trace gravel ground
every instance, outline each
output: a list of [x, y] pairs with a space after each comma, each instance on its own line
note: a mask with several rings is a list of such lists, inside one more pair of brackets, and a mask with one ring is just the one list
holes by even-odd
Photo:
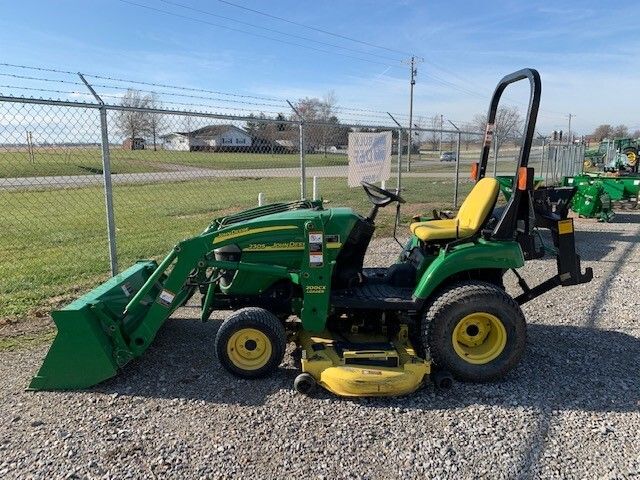
[[[117, 377], [88, 392], [36, 393], [23, 391], [46, 352], [46, 347], [0, 352], [0, 477], [5, 478], [193, 478], [197, 477], [312, 478], [640, 478], [640, 327], [636, 321], [640, 308], [640, 213], [619, 215], [615, 224], [599, 224], [589, 220], [576, 220], [583, 264], [593, 266], [596, 278], [588, 285], [555, 290], [523, 307], [529, 322], [528, 350], [520, 367], [501, 382], [487, 385], [458, 384], [444, 393], [428, 387], [406, 398], [342, 400], [322, 392], [311, 398], [292, 392], [295, 370], [288, 362], [277, 376], [260, 381], [241, 381], [225, 373], [213, 355], [213, 338], [220, 322], [199, 323], [195, 309], [184, 308], [167, 323], [146, 355]], [[387, 264], [396, 245], [389, 239], [375, 241], [368, 262], [373, 265]], [[534, 283], [555, 271], [554, 260], [530, 261], [524, 274]]]

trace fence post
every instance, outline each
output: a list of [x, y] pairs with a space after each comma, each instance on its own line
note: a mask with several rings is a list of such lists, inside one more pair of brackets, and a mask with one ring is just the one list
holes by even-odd
[[461, 133], [459, 132], [457, 133], [456, 150], [456, 161], [455, 172], [454, 195], [454, 209], [457, 209], [458, 203], [459, 176], [460, 157], [460, 153]]
[[397, 183], [396, 192], [399, 193], [401, 192], [401, 183], [402, 151], [402, 135], [403, 131], [401, 127], [398, 131], [398, 137], [397, 170]]
[[299, 140], [300, 162], [300, 192], [302, 200], [306, 199], [306, 167], [305, 162], [304, 139], [304, 117], [300, 113], [289, 100], [286, 100], [290, 107], [292, 109], [299, 119]]
[[107, 119], [107, 110], [105, 104], [81, 73], [78, 74], [80, 78], [100, 105], [99, 110], [100, 114], [101, 134], [101, 150], [103, 173], [104, 194], [105, 202], [107, 227], [108, 243], [111, 276], [118, 274], [116, 239], [115, 218], [114, 214], [112, 181], [111, 177], [110, 156], [108, 132]]
[[[544, 162], [545, 146], [546, 140], [543, 136], [542, 141], [542, 147], [540, 165], [540, 174], [543, 175], [544, 169]], [[545, 180], [545, 186], [546, 184], [546, 178]]]
[[457, 132], [456, 149], [456, 157], [455, 174], [454, 191], [453, 208], [455, 209], [457, 208], [458, 200], [459, 173], [460, 155], [461, 132], [457, 125], [450, 120], [447, 121], [454, 127]]
[[304, 142], [304, 124], [302, 120], [299, 125], [299, 133], [300, 163], [300, 174], [301, 178], [300, 182], [301, 188], [301, 199], [306, 199], [306, 172]]

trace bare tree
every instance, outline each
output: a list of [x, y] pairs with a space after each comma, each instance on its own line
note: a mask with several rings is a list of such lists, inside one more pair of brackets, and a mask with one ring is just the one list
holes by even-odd
[[[522, 132], [522, 126], [523, 120], [517, 107], [508, 107], [499, 107], [496, 114], [494, 133], [496, 156], [501, 148], [509, 139], [516, 139], [518, 132]], [[477, 130], [484, 132], [486, 130], [487, 118], [486, 114], [476, 114], [473, 120]]]
[[440, 139], [440, 135], [439, 131], [441, 127], [441, 114], [436, 114], [429, 118], [428, 123], [428, 128], [432, 129], [427, 136], [427, 140], [430, 146], [432, 151], [434, 151], [438, 149]]
[[[130, 138], [133, 146], [136, 138], [144, 135], [149, 132], [149, 113], [137, 110], [121, 110], [117, 112], [116, 121], [116, 127], [126, 138]], [[121, 105], [125, 107], [130, 107], [138, 109], [142, 109], [149, 108], [150, 100], [149, 96], [143, 96], [139, 90], [128, 89], [121, 99]]]
[[[326, 156], [329, 144], [335, 141], [338, 134], [342, 132], [339, 121], [334, 111], [337, 102], [334, 91], [329, 91], [322, 100], [308, 97], [300, 99], [296, 104], [296, 109], [303, 118], [306, 124], [305, 129], [305, 143], [308, 147], [315, 148], [322, 147]], [[292, 115], [292, 119], [296, 120], [298, 116]]]
[[323, 98], [319, 105], [319, 120], [325, 124], [320, 127], [321, 140], [321, 144], [323, 148], [325, 158], [327, 155], [328, 144], [333, 142], [335, 134], [335, 128], [331, 124], [338, 123], [337, 118], [334, 114], [334, 109], [337, 103], [335, 92], [331, 89]]
[[612, 135], [615, 138], [625, 138], [629, 137], [629, 130], [627, 126], [622, 124], [613, 128]]
[[591, 136], [593, 140], [597, 141], [601, 141], [606, 138], [610, 138], [613, 137], [613, 127], [609, 124], [601, 124], [596, 128]]
[[636, 130], [630, 136], [635, 139], [640, 139], [640, 129]]
[[[461, 136], [461, 142], [463, 143], [465, 150], [469, 150], [469, 147], [476, 142], [481, 138], [479, 135], [475, 135], [468, 133], [463, 133]], [[462, 131], [469, 132], [476, 130], [477, 125], [471, 124], [463, 124], [461, 127]]]
[[[157, 150], [157, 138], [162, 131], [166, 128], [166, 123], [164, 115], [160, 113], [149, 113], [148, 118], [148, 129], [152, 139], [154, 152]], [[156, 109], [161, 109], [162, 105], [156, 93], [153, 93], [148, 96], [149, 108]]]

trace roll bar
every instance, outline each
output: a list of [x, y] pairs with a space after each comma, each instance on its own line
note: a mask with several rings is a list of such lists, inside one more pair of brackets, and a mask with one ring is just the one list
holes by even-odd
[[518, 163], [518, 167], [527, 167], [534, 134], [541, 96], [541, 81], [540, 76], [537, 70], [530, 68], [526, 68], [507, 75], [502, 78], [496, 87], [491, 100], [487, 117], [487, 123], [484, 140], [484, 145], [481, 154], [476, 180], [482, 179], [485, 175], [492, 140], [495, 133], [495, 123], [499, 102], [506, 87], [521, 80], [528, 79], [530, 84], [530, 94], [525, 128], [523, 133], [522, 146]]

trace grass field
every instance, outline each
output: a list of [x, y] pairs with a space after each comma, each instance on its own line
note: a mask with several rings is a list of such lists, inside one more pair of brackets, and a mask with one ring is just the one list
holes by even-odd
[[[103, 193], [101, 187], [86, 187], [76, 189], [0, 192], [0, 212], [11, 212], [0, 216], [0, 318], [42, 314], [51, 307], [94, 286], [107, 277], [108, 264]], [[139, 258], [160, 258], [179, 240], [199, 233], [214, 217], [256, 205], [257, 192], [265, 192], [268, 202], [297, 199], [299, 192], [297, 178], [258, 179], [234, 178], [159, 184], [115, 186], [114, 196], [119, 266], [124, 269]], [[453, 183], [449, 181], [434, 181], [416, 178], [403, 179], [405, 197], [408, 203], [404, 208], [403, 223], [407, 223], [413, 214], [428, 212], [433, 208], [451, 208]], [[320, 189], [328, 207], [346, 205], [365, 213], [371, 206], [360, 188], [347, 188], [345, 178], [321, 180]], [[379, 215], [379, 235], [390, 235], [393, 223], [394, 208], [386, 208]], [[460, 197], [469, 191], [470, 184], [461, 184]]]
[[[224, 170], [237, 169], [286, 168], [297, 168], [299, 164], [299, 154], [268, 154], [225, 152], [195, 152], [139, 150], [131, 151], [115, 146], [110, 149], [112, 173], [138, 173], [179, 170], [181, 166]], [[0, 178], [42, 176], [102, 174], [102, 166], [101, 153], [99, 147], [59, 147], [55, 148], [35, 148], [33, 161], [26, 150], [0, 150]], [[412, 171], [425, 173], [434, 172], [454, 172], [455, 162], [439, 162], [437, 151], [412, 155]], [[314, 153], [305, 155], [306, 167], [338, 166], [349, 164], [346, 155]], [[515, 170], [515, 150], [504, 149], [499, 160], [499, 170]], [[461, 155], [461, 171], [466, 175], [472, 162], [476, 162], [479, 157], [479, 150], [462, 150]], [[392, 169], [396, 168], [397, 159], [394, 154], [392, 161]], [[406, 154], [402, 159], [406, 167]], [[493, 165], [493, 156], [488, 164]]]
[[[182, 166], [225, 170], [230, 169], [249, 169], [299, 167], [299, 154], [270, 154], [215, 152], [195, 152], [139, 150], [129, 151], [113, 146], [110, 151], [112, 173], [138, 173], [177, 170], [176, 166]], [[41, 176], [102, 174], [101, 152], [99, 148], [74, 148], [61, 149], [35, 149], [33, 162], [26, 150], [4, 151], [0, 148], [0, 178]], [[305, 158], [307, 167], [321, 166], [347, 165], [348, 161], [346, 155], [332, 154], [307, 154]]]

